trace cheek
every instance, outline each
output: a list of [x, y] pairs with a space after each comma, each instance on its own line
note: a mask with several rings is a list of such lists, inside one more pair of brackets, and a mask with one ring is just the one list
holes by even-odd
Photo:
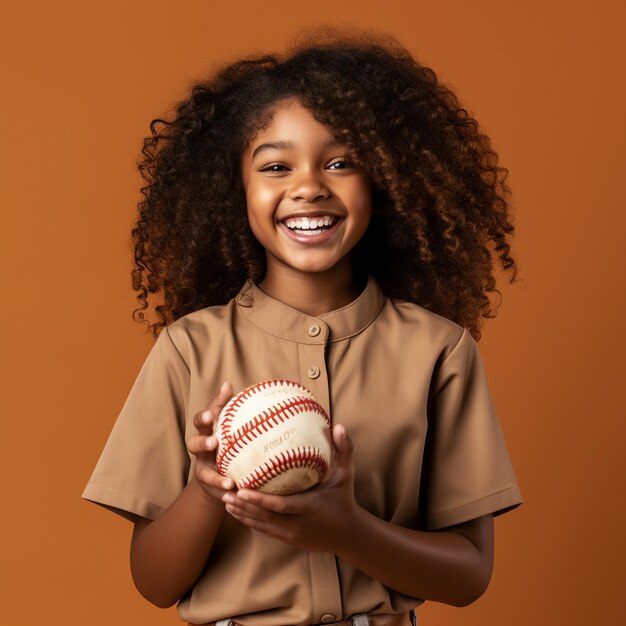
[[255, 185], [251, 184], [246, 191], [246, 199], [248, 210], [248, 214], [270, 214], [275, 210], [277, 195], [275, 191], [263, 185]]
[[365, 228], [366, 228], [370, 220], [372, 212], [372, 198], [371, 189], [369, 185], [364, 184], [357, 187], [351, 191], [349, 200], [354, 216], [358, 218], [363, 223]]
[[256, 185], [250, 185], [246, 191], [246, 207], [248, 223], [253, 234], [258, 241], [265, 247], [269, 244], [268, 235], [274, 229], [273, 221], [273, 216], [276, 204], [274, 195], [270, 190], [265, 187]]
[[255, 239], [265, 248], [267, 248], [269, 242], [268, 235], [268, 229], [265, 222], [259, 218], [259, 215], [248, 210], [248, 225]]

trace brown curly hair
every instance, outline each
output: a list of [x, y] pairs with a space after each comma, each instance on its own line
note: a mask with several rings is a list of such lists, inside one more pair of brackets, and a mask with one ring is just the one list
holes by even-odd
[[[354, 271], [373, 274], [388, 296], [414, 302], [467, 328], [478, 341], [483, 318], [496, 315], [489, 294], [497, 293], [494, 266], [495, 260], [516, 279], [517, 267], [510, 253], [509, 238], [514, 230], [509, 204], [510, 190], [505, 181], [508, 171], [498, 165], [498, 157], [487, 137], [450, 89], [439, 82], [434, 71], [416, 61], [406, 48], [386, 35], [355, 36], [315, 32], [316, 43], [300, 42], [282, 57], [269, 55], [243, 59], [220, 68], [211, 78], [192, 84], [189, 97], [177, 104], [173, 120], [155, 119], [150, 124], [151, 136], [144, 140], [138, 168], [145, 182], [132, 237], [134, 260], [131, 283], [140, 304], [132, 318], [147, 325], [155, 337], [169, 323], [195, 310], [229, 301], [248, 279], [260, 282], [265, 273], [265, 253], [247, 225], [245, 196], [241, 176], [241, 154], [258, 130], [270, 122], [274, 106], [280, 100], [295, 97], [346, 146], [353, 161], [367, 173], [373, 182], [374, 213], [368, 230], [353, 252]], [[159, 320], [151, 325], [144, 315], [150, 293], [162, 300], [154, 307]]]

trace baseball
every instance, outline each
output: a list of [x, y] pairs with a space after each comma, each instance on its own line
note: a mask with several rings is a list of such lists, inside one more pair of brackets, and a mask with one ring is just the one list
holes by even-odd
[[283, 380], [270, 380], [258, 383], [245, 389], [232, 398], [220, 413], [215, 428], [215, 435], [218, 441], [216, 457], [217, 470], [223, 475], [233, 479], [238, 488], [256, 489], [266, 493], [286, 495], [303, 491], [322, 481], [327, 473], [331, 457], [330, 420], [324, 409], [315, 399], [310, 391], [295, 382]]

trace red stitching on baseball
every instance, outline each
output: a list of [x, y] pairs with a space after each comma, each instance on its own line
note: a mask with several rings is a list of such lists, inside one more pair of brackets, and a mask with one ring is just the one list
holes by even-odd
[[[313, 398], [311, 392], [300, 384], [287, 380], [270, 380], [257, 383], [243, 390], [232, 400], [223, 412], [218, 423], [221, 439], [216, 460], [218, 471], [225, 475], [228, 467], [235, 456], [245, 445], [263, 433], [282, 423], [288, 417], [309, 409], [322, 416], [330, 429], [330, 420], [324, 409]], [[302, 392], [306, 397], [280, 401], [249, 420], [235, 432], [231, 434], [232, 423], [236, 413], [247, 400], [264, 389], [285, 386], [293, 390]], [[311, 449], [297, 448], [297, 452], [284, 452], [268, 462], [267, 471], [259, 474], [257, 470], [256, 478], [246, 484], [255, 485], [257, 480], [261, 480], [260, 485], [273, 477], [266, 472], [274, 471], [275, 475], [291, 466], [298, 467], [309, 464], [314, 471], [318, 473], [319, 479], [323, 479], [328, 467], [327, 461], [320, 457], [318, 452]], [[310, 458], [306, 459], [307, 454]]]
[[279, 425], [289, 417], [308, 410], [316, 413], [322, 416], [330, 428], [330, 421], [326, 413], [319, 403], [309, 397], [303, 397], [279, 402], [262, 413], [255, 416], [232, 434], [223, 436], [218, 456], [216, 462], [218, 471], [224, 475], [234, 457], [243, 447], [261, 434]]
[[272, 380], [259, 382], [245, 389], [235, 397], [221, 415], [220, 422], [223, 434], [226, 438], [230, 433], [230, 427], [234, 416], [238, 409], [244, 402], [247, 399], [258, 392], [272, 386], [284, 385], [295, 388], [311, 395], [310, 391], [301, 385], [292, 381], [280, 379], [282, 380]]
[[311, 448], [295, 448], [295, 449], [279, 453], [279, 454], [251, 472], [239, 481], [237, 485], [240, 488], [256, 489], [265, 484], [283, 472], [288, 469], [303, 467], [308, 467], [314, 471], [318, 477], [318, 482], [322, 480], [326, 474], [328, 469], [328, 462], [319, 450]]

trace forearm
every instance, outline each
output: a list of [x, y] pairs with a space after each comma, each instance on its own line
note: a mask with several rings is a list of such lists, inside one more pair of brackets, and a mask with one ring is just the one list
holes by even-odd
[[478, 598], [485, 591], [491, 576], [493, 561], [493, 521], [491, 513], [437, 532], [416, 531], [404, 528], [378, 518], [359, 506], [354, 497], [354, 467], [352, 457], [352, 444], [343, 426], [336, 424], [332, 431], [335, 455], [329, 474], [321, 484], [305, 492], [288, 496], [280, 496], [248, 490], [223, 494], [227, 512], [246, 526], [291, 545], [307, 550], [331, 552], [351, 563], [360, 570], [388, 587], [413, 597], [459, 606], [464, 606]]
[[131, 571], [136, 587], [145, 598], [158, 606], [167, 607], [179, 600], [191, 587], [202, 572], [224, 514], [224, 505], [206, 495], [194, 477], [168, 509], [152, 522], [137, 522], [131, 546]]
[[361, 570], [392, 589], [414, 597], [442, 602], [456, 606], [464, 606], [476, 600], [485, 590], [490, 580], [493, 561], [491, 516], [476, 521], [470, 532], [480, 532], [483, 543], [490, 546], [482, 552], [465, 536], [453, 531], [428, 532], [406, 529], [382, 520], [359, 507], [354, 523], [345, 533], [337, 554]]

